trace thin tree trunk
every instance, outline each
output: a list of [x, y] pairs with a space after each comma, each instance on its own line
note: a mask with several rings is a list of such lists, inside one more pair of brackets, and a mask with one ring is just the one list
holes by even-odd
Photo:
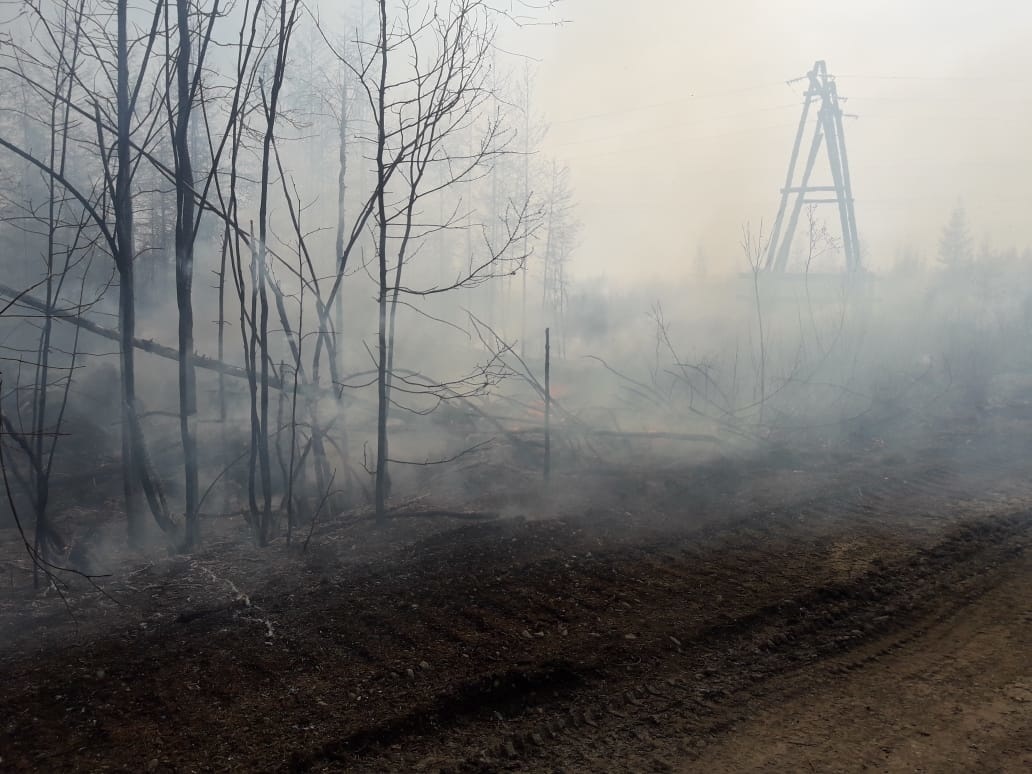
[[553, 234], [557, 189], [557, 178], [554, 161], [553, 164], [552, 177], [546, 226], [547, 232], [544, 253], [544, 273], [542, 291], [542, 313], [548, 319], [554, 319], [554, 308], [549, 312], [549, 295], [554, 296], [554, 291], [551, 274], [554, 269], [553, 264], [554, 260], [553, 253], [554, 243]]
[[122, 422], [122, 472], [125, 507], [128, 523], [128, 536], [131, 545], [140, 545], [143, 539], [144, 523], [140, 500], [139, 479], [139, 467], [133, 438], [131, 413], [135, 411], [135, 385], [133, 340], [135, 331], [134, 280], [133, 266], [134, 250], [130, 147], [131, 120], [129, 96], [128, 31], [128, 0], [117, 0], [116, 81], [117, 124], [116, 152], [117, 160], [114, 205], [117, 253], [114, 257], [119, 277], [119, 316]]
[[[34, 453], [38, 465], [33, 467], [35, 477], [35, 493], [33, 497], [35, 514], [34, 550], [41, 561], [48, 562], [48, 540], [47, 503], [49, 491], [49, 477], [43, 466], [52, 328], [53, 320], [48, 315], [43, 321], [35, 377], [35, 391], [32, 420]], [[52, 173], [48, 178], [48, 198], [46, 276], [45, 289], [47, 306], [53, 306], [55, 296], [54, 276], [55, 235], [57, 228], [57, 181]], [[57, 121], [58, 93], [60, 89], [60, 71], [59, 67], [50, 116], [50, 146], [49, 165], [51, 170], [57, 169]], [[40, 579], [38, 562], [34, 562], [33, 576], [34, 586], [38, 588]], [[62, 151], [61, 164], [63, 168], [64, 156]], [[67, 131], [67, 119], [64, 126]]]
[[296, 14], [298, 4], [293, 5], [288, 19], [287, 10], [288, 0], [281, 0], [279, 12], [279, 30], [275, 68], [268, 102], [265, 106], [266, 114], [266, 129], [263, 140], [259, 214], [259, 235], [257, 255], [257, 279], [260, 321], [259, 326], [260, 373], [258, 458], [262, 479], [262, 512], [259, 530], [259, 544], [265, 545], [269, 537], [272, 514], [271, 469], [269, 441], [269, 351], [268, 345], [269, 315], [267, 251], [268, 222], [268, 201], [270, 178], [270, 164], [276, 121], [279, 95], [283, 80], [289, 38]]
[[[525, 222], [523, 229], [523, 264], [521, 274], [522, 287], [521, 292], [521, 320], [520, 357], [526, 359], [527, 318], [527, 276], [528, 272], [527, 259], [529, 252], [529, 222]], [[530, 194], [529, 189], [530, 130], [530, 79], [529, 68], [525, 63], [524, 141], [523, 174], [523, 201], [529, 201]]]
[[[225, 277], [230, 236], [228, 226], [223, 237], [220, 260], [220, 266], [218, 276], [218, 310], [217, 333], [217, 359], [224, 362], [225, 342], [224, 330], [226, 325], [225, 314]], [[225, 383], [225, 374], [220, 371], [218, 378], [219, 419], [223, 430], [223, 444], [225, 444], [225, 426], [227, 419], [227, 407]]]
[[194, 220], [193, 175], [189, 131], [191, 108], [190, 67], [191, 45], [187, 0], [177, 0], [177, 22], [179, 38], [179, 50], [176, 69], [178, 89], [177, 122], [175, 126], [177, 211], [175, 242], [176, 261], [175, 265], [177, 301], [178, 306], [180, 429], [184, 455], [185, 493], [185, 525], [184, 548], [189, 549], [197, 545], [199, 534], [197, 507], [199, 494], [198, 481], [198, 462], [195, 432], [197, 408], [195, 371], [193, 361], [193, 326], [192, 289], [194, 254]]
[[550, 425], [551, 411], [550, 372], [550, 328], [545, 328], [545, 361], [544, 384], [545, 390], [544, 421], [544, 478], [546, 482], [550, 480], [551, 472], [551, 429]]
[[[339, 130], [338, 210], [335, 252], [338, 273], [343, 273], [345, 265], [346, 194], [347, 152], [347, 84], [346, 76], [341, 88], [341, 112]], [[338, 294], [335, 306], [336, 319], [335, 346], [339, 372], [344, 370], [342, 338], [341, 337], [344, 325], [344, 309], [343, 294]]]
[[[303, 339], [299, 338], [297, 357], [294, 365], [293, 384], [291, 399], [290, 434], [290, 453], [286, 484], [287, 522], [287, 545], [290, 546], [292, 541], [294, 522], [294, 474], [296, 462], [297, 436], [297, 406], [299, 374], [301, 363], [301, 350]], [[298, 319], [300, 328], [303, 320], [304, 310], [304, 297], [302, 284], [300, 295]], [[317, 431], [313, 417], [313, 434]], [[281, 379], [285, 376], [281, 368]]]
[[385, 154], [386, 138], [386, 116], [385, 101], [386, 97], [388, 52], [386, 0], [379, 0], [378, 5], [380, 20], [379, 39], [381, 59], [380, 79], [377, 97], [377, 148], [376, 159], [377, 177], [378, 255], [379, 278], [377, 392], [378, 404], [377, 429], [377, 449], [375, 475], [375, 517], [381, 523], [386, 517], [386, 504], [389, 487], [387, 464], [388, 452], [387, 424], [388, 412], [387, 373], [387, 301], [388, 287], [386, 194], [384, 189], [386, 184]]
[[250, 315], [246, 315], [246, 307], [241, 304], [241, 327], [246, 328], [248, 341], [246, 356], [248, 363], [251, 430], [251, 439], [249, 459], [248, 498], [252, 525], [261, 544], [261, 519], [257, 501], [258, 469], [261, 443], [263, 435], [258, 397], [259, 393], [257, 350], [259, 335], [257, 312], [258, 259], [254, 247], [253, 237], [251, 243], [251, 284]]

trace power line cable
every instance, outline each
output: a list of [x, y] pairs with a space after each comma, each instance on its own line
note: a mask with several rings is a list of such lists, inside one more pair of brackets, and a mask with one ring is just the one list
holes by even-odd
[[549, 125], [559, 125], [620, 115], [679, 104], [686, 102], [732, 96], [782, 85], [782, 82], [777, 82], [738, 88], [724, 91], [696, 95], [692, 94], [685, 97], [616, 110], [565, 118], [549, 121]]

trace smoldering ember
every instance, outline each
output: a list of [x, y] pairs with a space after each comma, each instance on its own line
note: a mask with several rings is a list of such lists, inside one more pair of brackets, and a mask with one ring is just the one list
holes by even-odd
[[1032, 772], [1032, 158], [1022, 151], [1032, 128], [1032, 5], [1001, 1], [958, 3], [545, 0], [25, 0], [0, 6], [0, 772], [680, 772]]

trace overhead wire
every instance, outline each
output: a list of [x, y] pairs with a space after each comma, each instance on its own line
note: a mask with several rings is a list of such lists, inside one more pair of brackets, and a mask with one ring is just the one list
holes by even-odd
[[720, 115], [703, 116], [695, 120], [681, 121], [602, 136], [578, 139], [555, 144], [551, 147], [566, 147], [575, 145], [579, 146], [589, 143], [623, 139], [627, 137], [639, 137], [644, 135], [703, 124], [712, 121], [746, 117], [763, 113], [792, 108], [799, 109], [799, 103], [786, 104], [759, 108], [752, 110]]
[[720, 98], [771, 88], [773, 86], [781, 86], [784, 82], [776, 82], [732, 89], [723, 91], [700, 94], [694, 94], [661, 102], [651, 103], [597, 113], [558, 119], [549, 121], [549, 125], [561, 125], [583, 121], [609, 117], [674, 105], [692, 101]]
[[[801, 101], [718, 115], [701, 116], [696, 119], [636, 129], [594, 137], [580, 138], [550, 145], [555, 149], [640, 137], [721, 120], [741, 118], [761, 113], [801, 107]], [[566, 125], [577, 122], [624, 115], [706, 99], [711, 99], [770, 89], [776, 86], [792, 85], [791, 81], [779, 81], [690, 96], [611, 111], [572, 117], [551, 122], [552, 125]], [[978, 113], [957, 114], [913, 114], [905, 116], [883, 114], [883, 118], [894, 120], [912, 117], [927, 120], [972, 121], [999, 121], [1003, 118], [1018, 120], [1016, 116], [1003, 116]], [[930, 80], [951, 81], [984, 79], [973, 77], [945, 76], [941, 77], [898, 75], [836, 75], [835, 79], [903, 80]], [[685, 142], [717, 138], [732, 134], [782, 128], [797, 125], [793, 123], [760, 127], [749, 127], [716, 133], [682, 137]], [[872, 97], [852, 95], [854, 99], [863, 102], [913, 103], [916, 98]], [[570, 160], [615, 155], [626, 152], [625, 147], [613, 150], [576, 154]], [[965, 98], [922, 95], [916, 101], [970, 101]], [[983, 100], [1005, 100], [1010, 104], [1032, 101], [1011, 96], [995, 98], [991, 95], [982, 95]]]
[[[683, 135], [678, 138], [680, 142], [694, 142], [711, 139], [717, 139], [734, 135], [768, 131], [796, 126], [798, 121], [767, 125], [753, 125], [711, 134], [699, 135]], [[623, 147], [618, 149], [601, 151], [590, 153], [570, 155], [563, 158], [570, 161], [616, 155], [624, 155], [628, 153], [627, 148]], [[567, 143], [556, 147], [582, 143]]]
[[914, 75], [872, 74], [868, 75], [860, 74], [836, 74], [832, 75], [836, 79], [871, 80], [906, 80], [950, 82], [948, 81], [996, 82], [1029, 83], [1028, 79], [1023, 79], [994, 76], [959, 76], [955, 75], [943, 76]]

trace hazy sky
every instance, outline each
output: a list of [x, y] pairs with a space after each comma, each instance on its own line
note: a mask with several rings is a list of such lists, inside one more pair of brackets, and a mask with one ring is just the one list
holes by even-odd
[[[940, 227], [962, 197], [976, 242], [988, 233], [999, 246], [1032, 244], [1032, 147], [1032, 3], [1018, 1], [894, 0], [712, 0], [564, 0], [561, 14], [570, 21], [560, 29], [531, 31], [522, 48], [540, 58], [536, 87], [538, 106], [551, 126], [544, 151], [570, 162], [584, 229], [575, 269], [577, 276], [605, 275], [615, 280], [642, 272], [654, 278], [675, 270], [694, 271], [700, 244], [714, 267], [746, 268], [737, 243], [742, 222], [772, 222], [801, 105], [803, 84], [788, 86], [784, 81], [805, 75], [816, 59], [825, 59], [854, 118], [845, 127], [861, 238], [875, 267], [890, 265], [899, 244], [913, 243], [931, 259]], [[824, 207], [821, 214], [836, 224], [835, 209]]]

